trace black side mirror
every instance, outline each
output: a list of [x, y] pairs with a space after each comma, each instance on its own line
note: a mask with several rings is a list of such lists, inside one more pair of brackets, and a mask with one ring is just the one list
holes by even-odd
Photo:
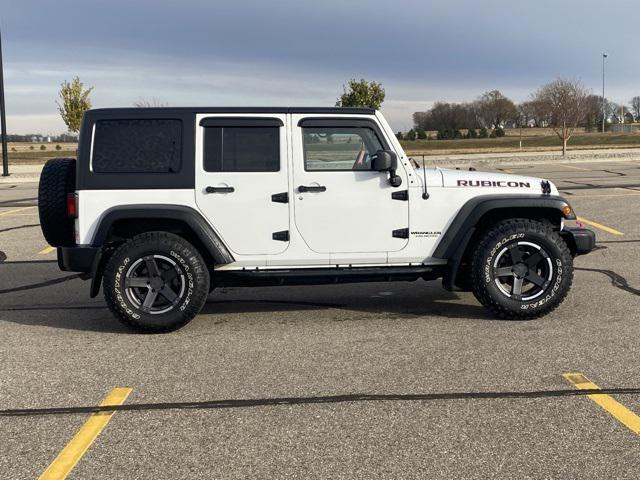
[[378, 150], [375, 155], [372, 156], [371, 167], [372, 170], [381, 172], [388, 171], [390, 175], [389, 178], [389, 183], [394, 187], [399, 187], [402, 183], [402, 178], [396, 174], [398, 163], [397, 155], [394, 152], [386, 150]]
[[391, 151], [385, 150], [378, 150], [375, 155], [372, 156], [372, 170], [377, 171], [391, 171], [397, 169], [397, 157], [395, 153]]

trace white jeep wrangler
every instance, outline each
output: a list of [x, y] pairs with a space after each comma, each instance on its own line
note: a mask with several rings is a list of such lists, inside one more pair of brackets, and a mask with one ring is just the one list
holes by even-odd
[[201, 309], [210, 291], [219, 286], [299, 285], [370, 281], [402, 281], [443, 279], [444, 288], [468, 290], [497, 317], [523, 320], [550, 312], [561, 303], [571, 286], [573, 256], [590, 252], [596, 243], [591, 230], [565, 228], [565, 220], [576, 219], [573, 210], [551, 182], [535, 178], [471, 171], [417, 168], [404, 152], [383, 116], [374, 110], [347, 108], [153, 108], [149, 109], [97, 109], [85, 113], [77, 159], [53, 159], [44, 166], [39, 186], [39, 211], [44, 237], [57, 250], [59, 267], [92, 279], [90, 295], [95, 298], [102, 282], [106, 302], [117, 318], [135, 329], [154, 332], [174, 330], [190, 321]]

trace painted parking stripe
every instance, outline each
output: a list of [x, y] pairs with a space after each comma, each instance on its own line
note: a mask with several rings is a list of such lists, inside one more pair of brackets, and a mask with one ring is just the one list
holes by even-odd
[[583, 217], [577, 217], [578, 221], [588, 225], [592, 226], [601, 230], [614, 235], [621, 236], [625, 234], [615, 229], [601, 224], [591, 220], [586, 219]]
[[[101, 432], [106, 426], [115, 412], [100, 412], [92, 414], [76, 434], [39, 478], [39, 480], [62, 480], [67, 477]], [[104, 399], [100, 405], [107, 406], [122, 405], [130, 394], [132, 390], [131, 388], [118, 387], [113, 389]]]
[[6, 216], [19, 212], [30, 209], [35, 208], [35, 206], [30, 206], [28, 207], [24, 207], [7, 211], [3, 212], [0, 212], [0, 216]]
[[37, 252], [41, 255], [45, 255], [50, 253], [56, 251], [56, 248], [51, 246], [47, 246], [39, 252]]
[[[621, 404], [609, 395], [603, 394], [589, 394], [588, 397], [633, 432], [640, 436], [640, 418], [634, 413]], [[600, 388], [580, 373], [566, 373], [562, 376], [568, 381], [574, 385], [580, 390], [599, 390]]]

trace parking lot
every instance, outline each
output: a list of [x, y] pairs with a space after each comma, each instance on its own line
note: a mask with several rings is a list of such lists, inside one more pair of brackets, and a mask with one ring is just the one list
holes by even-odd
[[[78, 463], [67, 478], [363, 478], [637, 478], [640, 467], [640, 296], [640, 162], [594, 163], [582, 162], [500, 167], [502, 171], [540, 176], [555, 181], [587, 227], [594, 229], [598, 237], [597, 251], [576, 259], [573, 290], [559, 309], [544, 318], [521, 322], [494, 320], [470, 293], [447, 292], [436, 282], [223, 289], [213, 291], [203, 312], [184, 329], [165, 335], [134, 335], [119, 324], [105, 307], [102, 297], [88, 299], [89, 284], [57, 268], [54, 250], [46, 245], [37, 222], [37, 183], [0, 183], [0, 479], [39, 478], [67, 445], [67, 463]], [[92, 411], [115, 389], [123, 410], [93, 415], [100, 424], [94, 439], [86, 425]], [[577, 395], [581, 389], [599, 387], [611, 395]]]

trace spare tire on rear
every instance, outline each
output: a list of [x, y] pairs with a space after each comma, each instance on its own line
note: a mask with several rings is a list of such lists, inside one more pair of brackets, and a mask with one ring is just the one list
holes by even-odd
[[70, 246], [75, 245], [74, 230], [74, 219], [67, 217], [67, 194], [75, 192], [76, 170], [76, 160], [71, 158], [57, 158], [47, 161], [42, 171], [40, 178], [38, 196], [38, 205], [41, 228], [46, 241], [53, 247]]

